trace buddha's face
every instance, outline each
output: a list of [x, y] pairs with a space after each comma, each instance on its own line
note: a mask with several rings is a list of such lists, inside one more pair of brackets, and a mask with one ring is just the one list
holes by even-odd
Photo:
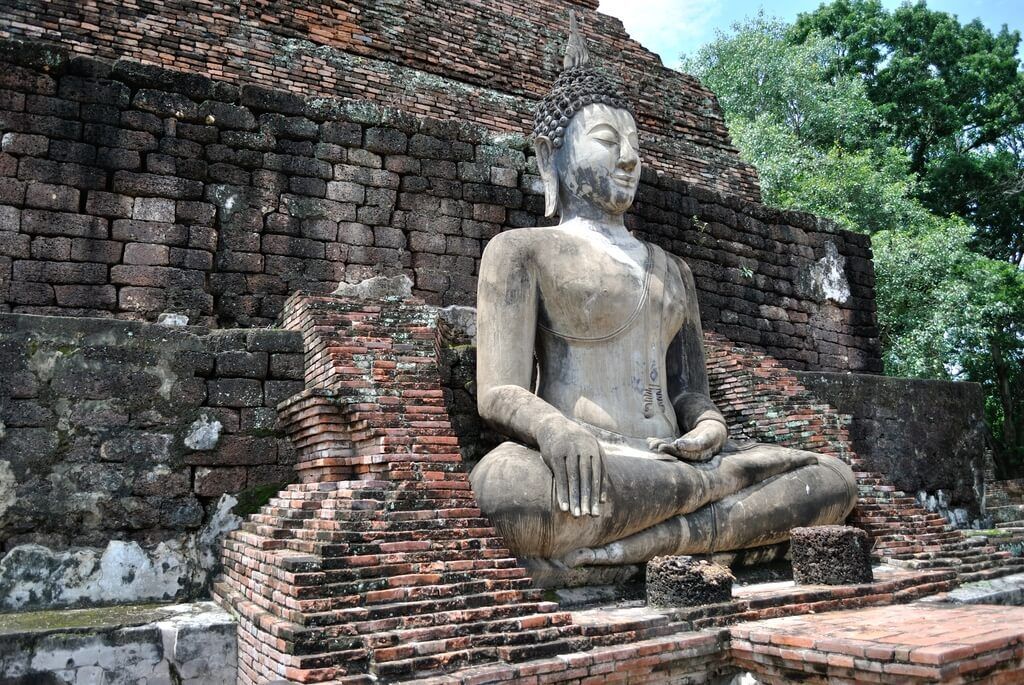
[[556, 151], [555, 158], [560, 184], [567, 194], [610, 215], [620, 215], [626, 212], [632, 204], [639, 182], [640, 168], [638, 132], [633, 117], [628, 111], [601, 104], [589, 104], [572, 117], [564, 134], [562, 147]]

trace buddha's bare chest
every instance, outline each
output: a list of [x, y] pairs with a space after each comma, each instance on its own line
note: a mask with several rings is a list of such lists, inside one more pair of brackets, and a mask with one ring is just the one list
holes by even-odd
[[540, 323], [542, 327], [561, 335], [583, 339], [595, 339], [614, 335], [633, 325], [650, 327], [653, 321], [657, 321], [660, 334], [672, 337], [682, 323], [685, 309], [683, 286], [677, 269], [666, 267], [664, 259], [654, 259], [654, 249], [649, 250], [642, 244], [629, 251], [586, 241], [556, 241], [541, 253], [538, 260], [538, 285], [540, 293]]

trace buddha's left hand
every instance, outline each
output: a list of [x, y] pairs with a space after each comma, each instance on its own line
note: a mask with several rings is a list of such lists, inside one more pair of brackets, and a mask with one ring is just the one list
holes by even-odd
[[714, 419], [700, 422], [690, 431], [678, 439], [671, 441], [655, 438], [648, 438], [648, 445], [652, 450], [672, 455], [684, 461], [699, 462], [708, 461], [720, 452], [724, 446], [728, 437], [727, 427]]

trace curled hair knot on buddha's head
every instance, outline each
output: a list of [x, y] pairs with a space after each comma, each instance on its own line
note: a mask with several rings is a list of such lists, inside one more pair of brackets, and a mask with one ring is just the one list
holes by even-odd
[[592, 66], [589, 51], [579, 31], [574, 12], [570, 12], [570, 34], [563, 64], [564, 70], [557, 79], [551, 91], [540, 101], [535, 115], [533, 132], [536, 137], [547, 137], [555, 149], [562, 147], [564, 132], [572, 117], [588, 104], [603, 104], [632, 112], [632, 108], [621, 87], [608, 73], [598, 67]]

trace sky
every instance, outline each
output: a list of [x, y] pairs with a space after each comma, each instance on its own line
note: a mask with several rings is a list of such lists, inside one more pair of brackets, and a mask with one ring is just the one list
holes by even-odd
[[[620, 18], [633, 39], [637, 40], [649, 49], [659, 54], [666, 65], [676, 67], [682, 54], [691, 54], [704, 44], [714, 39], [716, 31], [728, 31], [733, 23], [756, 15], [762, 7], [766, 14], [791, 23], [799, 13], [815, 10], [823, 0], [789, 0], [783, 3], [772, 3], [757, 0], [600, 0], [599, 11]], [[994, 31], [998, 31], [1004, 23], [1012, 30], [1024, 31], [1024, 0], [927, 0], [928, 8], [955, 14], [963, 24], [977, 18]], [[902, 4], [900, 0], [882, 0], [885, 7], [892, 9]]]

